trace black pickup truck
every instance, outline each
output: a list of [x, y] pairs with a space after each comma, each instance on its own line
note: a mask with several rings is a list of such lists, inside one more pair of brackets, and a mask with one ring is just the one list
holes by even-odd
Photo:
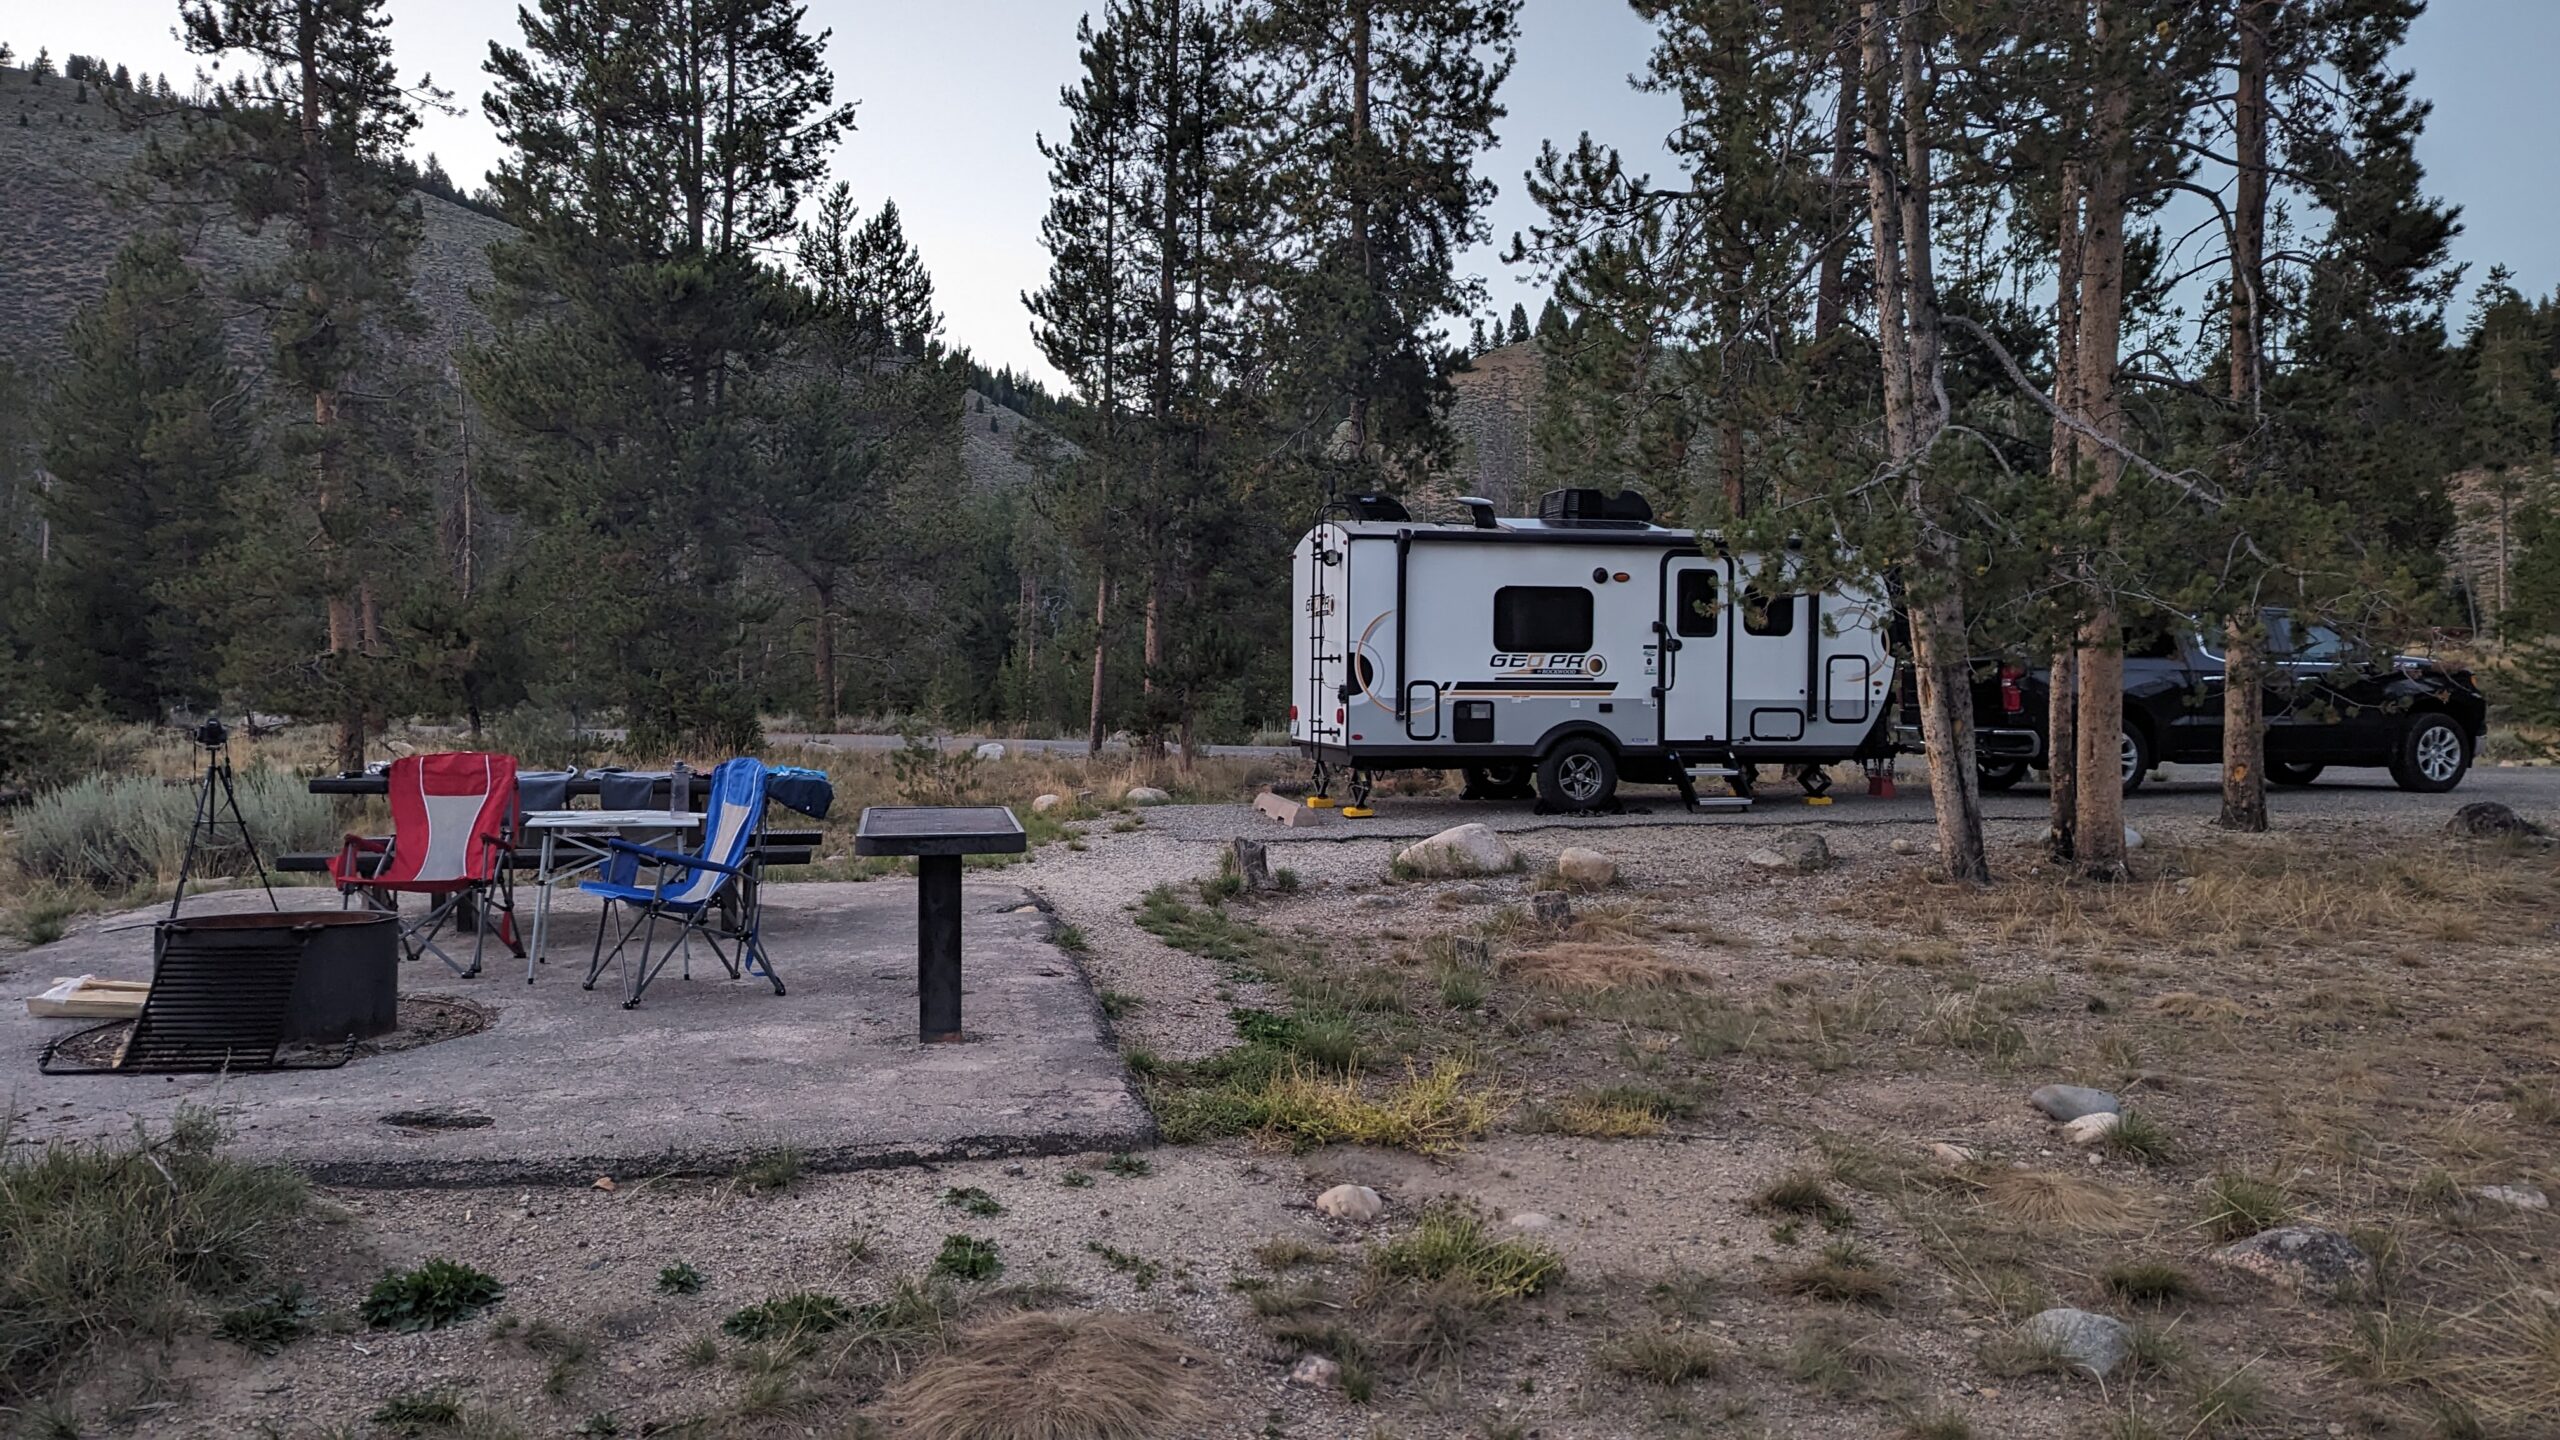
[[[2469, 671], [2428, 660], [2373, 652], [2323, 624], [2276, 609], [2265, 613], [2269, 651], [2263, 673], [2267, 779], [2278, 785], [2308, 785], [2329, 768], [2384, 767], [2402, 789], [2425, 792], [2451, 791], [2465, 775], [2486, 727], [2486, 701]], [[2225, 666], [2217, 638], [2185, 630], [2128, 637], [2124, 660], [2125, 728], [2119, 744], [2123, 789], [2131, 794], [2159, 763], [2219, 764], [2222, 755]], [[1980, 786], [1987, 791], [2006, 790], [2046, 765], [2050, 673], [2039, 665], [1979, 663], [1973, 696]]]

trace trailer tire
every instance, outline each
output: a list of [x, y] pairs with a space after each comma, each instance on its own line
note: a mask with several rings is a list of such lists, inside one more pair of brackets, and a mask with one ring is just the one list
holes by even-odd
[[1510, 761], [1463, 767], [1466, 786], [1463, 798], [1490, 800], [1515, 800], [1528, 798], [1535, 792], [1536, 774], [1534, 765], [1526, 761]]
[[1540, 800], [1552, 808], [1581, 811], [1603, 808], [1612, 801], [1619, 777], [1616, 755], [1606, 744], [1588, 736], [1572, 736], [1558, 743], [1540, 761], [1537, 771], [1537, 787]]

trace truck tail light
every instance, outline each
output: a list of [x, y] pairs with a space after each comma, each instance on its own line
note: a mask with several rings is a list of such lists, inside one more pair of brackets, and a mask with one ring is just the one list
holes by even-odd
[[1293, 722], [1297, 721], [1300, 717], [1300, 706], [1293, 704], [1289, 707], [1288, 718]]
[[2002, 667], [1999, 678], [2001, 706], [2004, 713], [2010, 715], [2022, 714], [2025, 707], [2023, 692], [2018, 682], [2024, 673], [2019, 666], [2008, 665]]

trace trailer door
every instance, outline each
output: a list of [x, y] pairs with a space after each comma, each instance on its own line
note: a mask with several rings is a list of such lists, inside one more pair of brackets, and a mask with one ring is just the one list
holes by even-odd
[[1726, 655], [1730, 568], [1724, 559], [1693, 556], [1674, 556], [1665, 561], [1657, 655], [1660, 739], [1667, 746], [1725, 744], [1728, 738], [1729, 693]]

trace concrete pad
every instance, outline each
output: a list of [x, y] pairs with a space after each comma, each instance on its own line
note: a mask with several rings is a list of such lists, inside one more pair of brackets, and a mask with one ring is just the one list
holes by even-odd
[[[158, 1128], [184, 1102], [216, 1108], [234, 1128], [237, 1153], [298, 1166], [325, 1183], [403, 1185], [583, 1182], [729, 1167], [760, 1150], [796, 1146], [813, 1168], [847, 1168], [930, 1159], [1126, 1148], [1152, 1141], [1152, 1123], [1112, 1045], [1093, 988], [1074, 959], [1049, 942], [1052, 921], [1016, 886], [972, 879], [964, 887], [965, 1044], [925, 1046], [917, 1041], [916, 899], [913, 881], [895, 876], [864, 883], [775, 884], [766, 890], [765, 937], [789, 993], [778, 998], [760, 977], [735, 982], [697, 945], [693, 980], [671, 965], [630, 1012], [610, 971], [591, 993], [580, 986], [597, 922], [595, 906], [564, 894], [553, 912], [549, 959], [534, 985], [496, 943], [482, 976], [464, 981], [432, 957], [402, 966], [402, 993], [465, 998], [498, 1012], [485, 1032], [357, 1060], [338, 1070], [219, 1076], [40, 1076], [35, 1065], [43, 1042], [90, 1022], [30, 1018], [20, 1000], [56, 974], [148, 979], [152, 911], [91, 922], [63, 940], [6, 958], [0, 1033], [12, 1146], [126, 1134], [138, 1118]], [[489, 1117], [484, 1127], [419, 1131], [385, 1124], [384, 1114], [442, 1108]], [[188, 913], [262, 908], [254, 891], [190, 899]], [[277, 892], [287, 907], [335, 907], [332, 892], [301, 887]]]

